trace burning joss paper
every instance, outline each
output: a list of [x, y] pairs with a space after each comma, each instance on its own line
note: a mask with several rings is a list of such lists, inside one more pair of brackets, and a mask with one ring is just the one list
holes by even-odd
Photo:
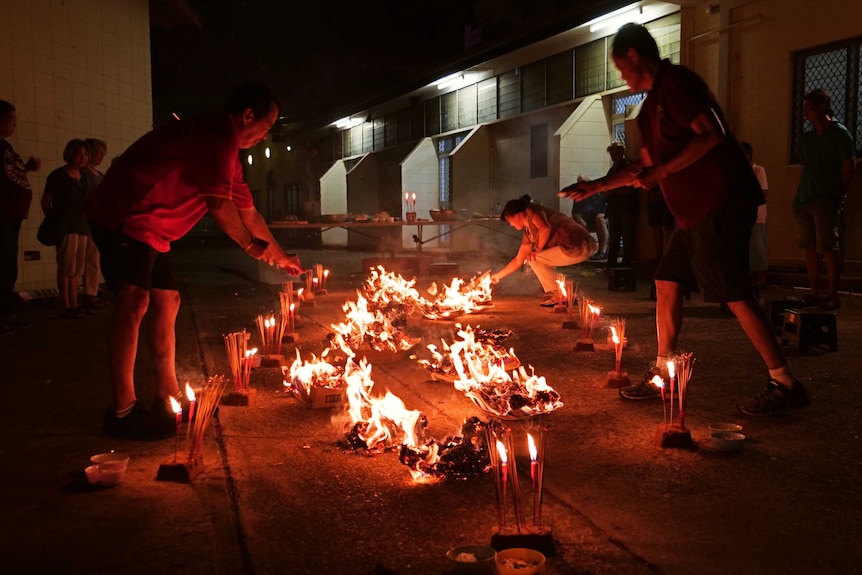
[[435, 282], [428, 291], [434, 297], [433, 301], [421, 301], [423, 316], [429, 319], [442, 319], [475, 312], [486, 308], [491, 302], [491, 287], [490, 274], [486, 273], [473, 278], [467, 282], [459, 278], [453, 278], [450, 284], [438, 289]]
[[[456, 334], [456, 354], [467, 350], [482, 361], [486, 365], [499, 364], [506, 370], [516, 369], [520, 366], [520, 362], [511, 348], [507, 350], [501, 345], [511, 335], [511, 331], [506, 332], [499, 330], [486, 330], [469, 326], [463, 329], [458, 324]], [[458, 375], [451, 357], [452, 349], [449, 343], [442, 341], [442, 350], [434, 344], [428, 344], [427, 349], [431, 352], [432, 358], [419, 360], [420, 364], [431, 374], [432, 378], [453, 381]]]
[[344, 367], [334, 365], [326, 361], [329, 350], [324, 351], [319, 358], [313, 354], [311, 360], [303, 361], [300, 356], [300, 352], [297, 348], [295, 361], [289, 366], [283, 366], [282, 370], [285, 377], [284, 385], [292, 391], [302, 400], [309, 404], [313, 388], [317, 387], [333, 389], [343, 385], [342, 377], [344, 372]]
[[368, 308], [368, 302], [361, 294], [357, 294], [358, 298], [356, 302], [347, 301], [342, 308], [346, 313], [346, 319], [344, 323], [331, 325], [336, 334], [340, 335], [347, 346], [355, 352], [369, 348], [375, 351], [385, 351], [396, 352], [408, 350], [416, 344], [404, 332], [393, 325], [391, 320], [378, 311], [372, 313]]

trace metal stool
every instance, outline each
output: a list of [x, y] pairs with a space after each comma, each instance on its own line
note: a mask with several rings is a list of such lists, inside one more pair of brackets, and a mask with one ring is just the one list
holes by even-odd
[[784, 314], [783, 337], [785, 344], [793, 347], [800, 351], [810, 347], [826, 346], [830, 351], [838, 351], [836, 312], [810, 311], [803, 309], [787, 309]]

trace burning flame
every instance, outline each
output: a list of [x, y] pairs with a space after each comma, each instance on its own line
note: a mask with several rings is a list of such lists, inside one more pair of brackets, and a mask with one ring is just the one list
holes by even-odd
[[501, 464], [506, 465], [508, 461], [506, 449], [503, 443], [498, 439], [496, 442], [496, 446]]
[[186, 383], [185, 387], [185, 391], [186, 397], [187, 398], [189, 402], [194, 402], [196, 399], [195, 393], [193, 389], [189, 384], [190, 383]]
[[360, 350], [363, 343], [369, 346], [376, 351], [389, 351], [394, 352], [408, 350], [415, 344], [403, 331], [394, 327], [390, 319], [379, 311], [372, 313], [368, 307], [368, 301], [358, 292], [356, 302], [347, 301], [341, 308], [347, 313], [345, 323], [331, 325], [336, 334], [341, 336], [346, 346], [355, 352]]
[[669, 377], [672, 379], [675, 377], [675, 362], [671, 360], [669, 360], [668, 362], [667, 360], [667, 365]]
[[181, 404], [177, 401], [175, 397], [171, 396], [169, 396], [172, 411], [175, 415], [179, 415], [182, 411], [182, 409]]
[[656, 373], [651, 380], [651, 382], [659, 388], [662, 389], [664, 388], [665, 384], [664, 380], [658, 375]]
[[[512, 348], [506, 349], [491, 342], [480, 341], [475, 330], [471, 326], [467, 327], [456, 332], [456, 337], [461, 338], [455, 342], [454, 353], [469, 353], [478, 359], [479, 363], [486, 365], [493, 363], [500, 364], [503, 369], [509, 370], [516, 369], [521, 365]], [[444, 339], [442, 345], [442, 353], [434, 343], [425, 347], [431, 352], [432, 360], [423, 359], [418, 362], [433, 374], [453, 378], [457, 376], [454, 366], [451, 360], [452, 348]]]
[[534, 440], [531, 434], [527, 433], [528, 445], [529, 452], [530, 456], [530, 460], [534, 462], [537, 461], [538, 455], [536, 445]]
[[610, 326], [610, 328], [612, 335], [612, 340], [615, 345], [617, 345], [620, 343], [620, 339], [614, 326]]

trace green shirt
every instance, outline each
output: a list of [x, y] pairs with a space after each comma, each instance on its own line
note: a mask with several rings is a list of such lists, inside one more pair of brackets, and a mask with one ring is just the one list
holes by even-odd
[[800, 140], [800, 155], [803, 169], [800, 181], [794, 201], [794, 206], [801, 207], [809, 205], [820, 198], [840, 202], [845, 193], [843, 182], [843, 163], [848, 160], [853, 160], [855, 155], [855, 141], [845, 126], [836, 121], [832, 120], [824, 131], [819, 135], [813, 130], [804, 133]]

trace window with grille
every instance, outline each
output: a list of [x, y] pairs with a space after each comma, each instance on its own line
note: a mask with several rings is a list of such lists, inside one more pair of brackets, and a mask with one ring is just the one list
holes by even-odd
[[469, 86], [459, 89], [457, 93], [458, 119], [458, 128], [469, 128], [477, 124], [477, 83]]
[[613, 97], [611, 107], [612, 136], [614, 140], [625, 144], [626, 140], [625, 125], [625, 119], [633, 110], [638, 104], [644, 100], [646, 96], [646, 92], [640, 92], [633, 94], [626, 92], [627, 93], [618, 94]]
[[478, 84], [477, 91], [477, 96], [478, 114], [477, 121], [480, 123], [491, 121], [497, 119], [497, 78], [495, 77], [483, 81]]
[[527, 112], [539, 109], [545, 107], [545, 98], [546, 76], [545, 60], [541, 60], [522, 68], [522, 112]]
[[519, 114], [521, 109], [520, 86], [520, 77], [517, 69], [503, 74], [499, 78], [499, 94], [498, 103], [499, 117], [502, 118], [513, 116]]
[[791, 162], [799, 163], [799, 140], [802, 133], [813, 128], [802, 116], [802, 106], [804, 95], [814, 89], [823, 89], [830, 92], [834, 119], [846, 126], [855, 139], [857, 151], [862, 150], [862, 75], [859, 70], [862, 65], [862, 37], [793, 54], [794, 74], [794, 88], [793, 97]]

